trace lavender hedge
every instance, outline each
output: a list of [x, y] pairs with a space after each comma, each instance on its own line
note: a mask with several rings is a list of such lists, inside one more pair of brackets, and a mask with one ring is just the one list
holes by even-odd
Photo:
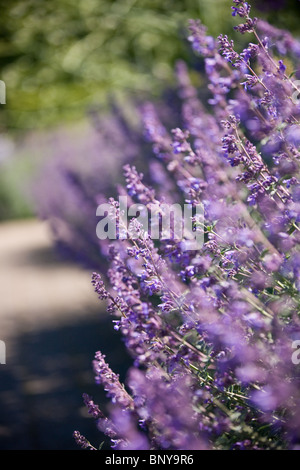
[[[300, 92], [299, 71], [300, 43], [289, 34], [251, 16], [249, 3], [234, 0], [232, 15], [242, 20], [235, 28], [242, 34], [250, 34], [251, 42], [241, 51], [237, 51], [233, 42], [221, 34], [217, 39], [207, 36], [205, 27], [196, 20], [190, 20], [189, 40], [205, 70], [209, 99], [205, 102], [198, 97], [203, 94], [190, 79], [187, 66], [180, 62], [176, 69], [181, 103], [180, 127], [171, 127], [161, 122], [159, 113], [151, 103], [146, 103], [142, 110], [145, 138], [151, 143], [156, 162], [149, 173], [155, 186], [150, 186], [134, 165], [124, 166], [125, 186], [118, 190], [132, 201], [160, 209], [162, 202], [204, 205], [204, 223], [194, 220], [194, 230], [204, 232], [205, 242], [198, 251], [185, 251], [177, 240], [153, 240], [141, 229], [137, 240], [128, 233], [128, 239], [113, 241], [108, 250], [108, 286], [98, 272], [92, 274], [92, 284], [99, 298], [106, 301], [116, 329], [121, 331], [127, 348], [133, 359], [125, 384], [120, 383], [119, 376], [112, 371], [102, 352], [97, 352], [93, 363], [96, 380], [106, 391], [112, 405], [102, 412], [90, 396], [84, 395], [84, 401], [100, 431], [109, 437], [112, 449], [187, 449], [300, 449], [300, 401], [298, 345], [300, 338], [299, 303], [300, 278], [299, 227], [300, 190], [299, 182], [300, 110], [298, 96]], [[97, 448], [76, 430], [73, 435], [80, 446], [89, 449]], [[118, 201], [110, 197], [109, 202], [118, 214]]]
[[[35, 211], [39, 218], [47, 221], [51, 231], [56, 250], [62, 258], [74, 261], [87, 268], [100, 270], [104, 274], [107, 268], [106, 258], [108, 243], [100, 242], [97, 237], [95, 228], [97, 223], [96, 210], [97, 205], [106, 200], [107, 196], [117, 196], [119, 187], [123, 182], [122, 166], [126, 163], [140, 162], [149, 181], [158, 187], [161, 182], [155, 169], [162, 164], [154, 160], [152, 150], [143, 135], [143, 128], [139, 118], [139, 109], [141, 105], [138, 101], [124, 104], [111, 100], [111, 113], [102, 113], [92, 108], [88, 114], [88, 122], [77, 130], [75, 135], [64, 130], [51, 134], [44, 145], [47, 150], [46, 162], [41, 164], [32, 186], [31, 197]], [[159, 106], [166, 122], [174, 122], [180, 118], [179, 109], [179, 100], [172, 90], [168, 90]]]

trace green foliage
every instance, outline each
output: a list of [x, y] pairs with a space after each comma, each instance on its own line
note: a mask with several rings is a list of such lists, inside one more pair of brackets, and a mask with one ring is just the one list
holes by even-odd
[[95, 103], [105, 104], [110, 92], [126, 94], [135, 93], [155, 95], [172, 82], [174, 61], [179, 58], [191, 59], [190, 51], [185, 42], [187, 19], [200, 17], [214, 35], [221, 30], [232, 30], [230, 10], [231, 0], [167, 0], [163, 2], [156, 0], [58, 0], [49, 2], [37, 0], [13, 0], [1, 6], [0, 32], [0, 78], [5, 81], [7, 88], [7, 105], [1, 108], [0, 121], [2, 128], [17, 129], [29, 129], [51, 125], [57, 122], [81, 117], [86, 107]]
[[32, 179], [37, 167], [37, 156], [28, 148], [23, 148], [16, 145], [11, 149], [3, 149], [3, 147], [10, 147], [9, 142], [0, 141], [0, 147], [2, 152], [6, 157], [1, 161], [0, 172], [0, 220], [5, 220], [29, 217], [33, 215], [32, 204], [32, 197], [30, 193], [30, 186]]
[[[230, 15], [231, 0], [123, 0], [42, 0], [12, 0], [1, 3], [0, 30], [0, 79], [5, 81], [7, 89], [7, 104], [0, 107], [0, 130], [34, 129], [81, 118], [87, 107], [96, 103], [105, 107], [109, 93], [151, 95], [156, 96], [173, 81], [173, 68], [175, 60], [182, 58], [190, 62], [194, 60], [186, 41], [186, 26], [189, 18], [200, 18], [214, 37], [221, 32], [227, 33], [243, 44], [244, 37], [234, 35], [233, 26], [237, 20]], [[263, 1], [253, 0], [252, 5], [264, 9], [264, 15], [274, 24], [297, 32], [299, 21], [299, 4], [294, 0], [286, 0], [280, 10], [272, 9], [272, 0]]]

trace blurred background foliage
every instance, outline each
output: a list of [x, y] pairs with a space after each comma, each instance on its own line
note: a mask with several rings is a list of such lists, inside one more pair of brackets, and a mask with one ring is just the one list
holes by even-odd
[[[24, 199], [23, 187], [35, 166], [33, 147], [25, 148], [23, 139], [29, 132], [49, 131], [58, 126], [63, 126], [85, 119], [87, 108], [95, 106], [106, 112], [111, 94], [122, 102], [133, 96], [154, 99], [165, 89], [174, 84], [173, 68], [177, 59], [183, 59], [192, 64], [196, 60], [187, 43], [187, 22], [189, 18], [200, 18], [211, 35], [228, 34], [241, 44], [249, 38], [234, 34], [233, 25], [239, 21], [230, 14], [231, 0], [139, 0], [56, 0], [50, 2], [45, 0], [0, 0], [0, 79], [6, 83], [6, 105], [0, 105], [0, 145], [4, 150], [0, 152], [0, 219], [22, 217], [32, 214], [30, 204]], [[298, 0], [256, 0], [251, 2], [256, 14], [269, 20], [275, 25], [288, 29], [298, 35], [299, 31], [299, 12], [300, 4]]]
[[[215, 36], [221, 32], [233, 35], [232, 27], [236, 20], [232, 18], [230, 12], [231, 0], [106, 0], [35, 0], [1, 1], [0, 34], [0, 77], [7, 85], [7, 105], [1, 113], [1, 129], [35, 129], [82, 117], [86, 106], [97, 103], [105, 104], [107, 95], [112, 92], [158, 94], [163, 87], [172, 83], [174, 62], [179, 58], [190, 60], [190, 51], [186, 43], [186, 27], [188, 18], [200, 18], [208, 28], [209, 33]], [[272, 22], [294, 30], [298, 27], [299, 16], [294, 14], [299, 7], [299, 1], [265, 1], [255, 2], [265, 15], [272, 18]]]
[[230, 3], [226, 0], [167, 0], [163, 2], [159, 0], [54, 0], [50, 2], [38, 0], [13, 0], [1, 6], [0, 55], [1, 78], [7, 85], [7, 107], [1, 117], [1, 127], [12, 129], [34, 129], [55, 124], [59, 121], [81, 118], [86, 106], [97, 103], [105, 104], [107, 95], [112, 92], [156, 94], [173, 80], [173, 64], [178, 57], [187, 59], [190, 52], [185, 43], [187, 18], [201, 18], [215, 34], [230, 29], [230, 12], [224, 13]]

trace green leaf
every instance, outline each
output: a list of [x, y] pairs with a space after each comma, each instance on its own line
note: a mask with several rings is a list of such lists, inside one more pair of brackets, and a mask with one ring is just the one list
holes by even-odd
[[99, 446], [98, 449], [99, 450], [101, 450], [105, 442], [106, 441], [102, 441]]

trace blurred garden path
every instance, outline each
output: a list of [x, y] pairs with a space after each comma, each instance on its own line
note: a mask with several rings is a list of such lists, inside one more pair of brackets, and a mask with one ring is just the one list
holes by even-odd
[[17, 334], [38, 329], [47, 326], [65, 323], [69, 316], [76, 317], [83, 314], [83, 310], [88, 306], [99, 306], [96, 295], [94, 295], [90, 282], [90, 273], [70, 264], [64, 263], [57, 258], [52, 248], [51, 237], [46, 224], [35, 220], [26, 220], [4, 223], [0, 224], [0, 264], [1, 268], [0, 281], [1, 312], [0, 316], [1, 332], [1, 339], [6, 339]]
[[127, 360], [118, 337], [114, 337], [111, 321], [107, 316], [90, 283], [90, 272], [58, 259], [53, 250], [51, 238], [47, 226], [42, 222], [34, 220], [0, 223], [0, 339], [6, 343], [6, 364], [0, 364], [0, 449], [65, 450], [76, 448], [72, 436], [73, 430], [78, 429], [92, 441], [98, 439], [94, 444], [99, 444], [99, 434], [82, 404], [82, 392], [90, 393], [96, 399], [105, 401], [105, 394], [95, 386], [91, 364], [95, 351], [101, 349], [109, 358], [112, 365], [120, 371]]

